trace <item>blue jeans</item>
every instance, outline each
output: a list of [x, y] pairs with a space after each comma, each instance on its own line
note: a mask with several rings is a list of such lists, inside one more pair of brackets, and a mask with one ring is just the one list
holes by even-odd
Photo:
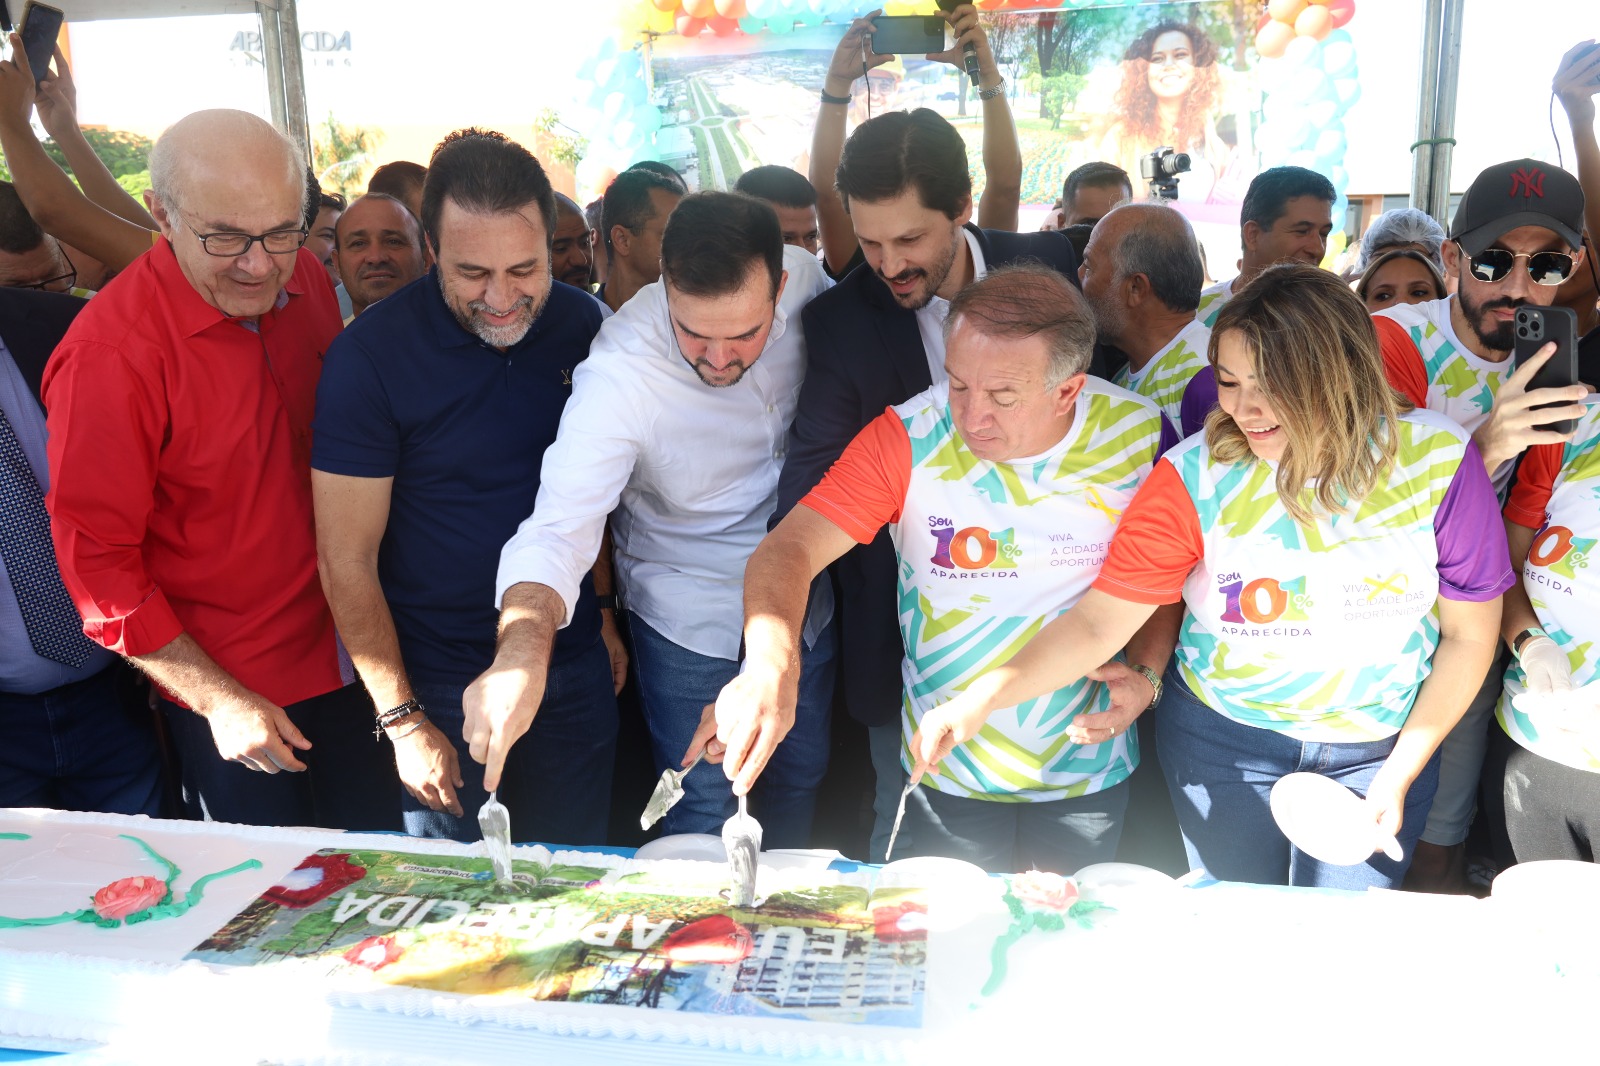
[[118, 691], [118, 680], [127, 668], [114, 663], [89, 678], [32, 695], [0, 693], [0, 725], [5, 741], [0, 744], [0, 807], [46, 807], [71, 810], [158, 816], [161, 812], [160, 760], [149, 711], [135, 706]]
[[1405, 857], [1397, 862], [1378, 852], [1361, 866], [1332, 866], [1294, 848], [1276, 825], [1269, 808], [1270, 787], [1289, 772], [1308, 771], [1325, 775], [1363, 795], [1394, 746], [1396, 737], [1365, 743], [1306, 743], [1278, 731], [1241, 724], [1202, 703], [1174, 670], [1169, 669], [1155, 719], [1157, 746], [1191, 866], [1226, 881], [1360, 890], [1370, 887], [1398, 888], [1410, 863], [1437, 786], [1439, 759], [1437, 752], [1408, 791], [1399, 839]]
[[159, 702], [180, 759], [185, 814], [187, 818], [270, 826], [304, 826], [351, 830], [391, 831], [400, 828], [399, 787], [393, 756], [387, 743], [373, 737], [374, 708], [362, 684], [356, 683], [284, 707], [290, 719], [312, 745], [311, 750], [294, 752], [307, 767], [306, 771], [267, 774], [221, 758], [208, 722], [196, 713], [163, 699]]
[[[497, 797], [509, 810], [513, 840], [566, 846], [603, 845], [607, 834], [618, 717], [608, 653], [602, 640], [596, 639], [590, 648], [550, 665], [544, 696], [530, 729], [509, 751]], [[456, 789], [463, 817], [431, 810], [402, 789], [405, 828], [410, 835], [471, 842], [481, 839], [476, 813], [489, 797], [483, 786], [483, 766], [471, 759], [463, 734], [464, 718], [462, 703], [465, 685], [423, 683], [412, 686], [431, 720], [456, 747], [464, 787]]]
[[[749, 812], [762, 824], [764, 849], [809, 847], [817, 789], [826, 771], [835, 666], [835, 628], [830, 624], [803, 657], [794, 726], [775, 750], [752, 792]], [[704, 706], [714, 703], [721, 689], [739, 673], [739, 663], [689, 651], [665, 638], [637, 615], [627, 611], [626, 620], [641, 703], [651, 736], [651, 746], [657, 772], [678, 767], [702, 718]], [[663, 818], [662, 835], [685, 833], [718, 833], [737, 807], [722, 766], [703, 763], [683, 778], [684, 796]]]
[[1077, 797], [1039, 802], [1014, 802], [947, 795], [925, 786], [914, 790], [908, 798], [901, 840], [896, 842], [894, 857], [941, 856], [965, 860], [992, 872], [1013, 872], [1037, 869], [1070, 875], [1087, 865], [1114, 860], [1130, 791], [1126, 780], [1107, 789]]

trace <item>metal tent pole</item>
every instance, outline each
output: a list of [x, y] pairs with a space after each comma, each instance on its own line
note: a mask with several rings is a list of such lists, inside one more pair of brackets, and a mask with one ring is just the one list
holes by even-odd
[[286, 131], [289, 137], [302, 145], [308, 164], [312, 157], [312, 145], [307, 117], [300, 33], [295, 0], [278, 0], [280, 7], [279, 15], [285, 103], [286, 107]]
[[1448, 224], [1454, 128], [1465, 0], [1444, 0], [1444, 14], [1437, 81], [1437, 100], [1432, 137], [1440, 142], [1434, 145], [1428, 212], [1443, 224]]
[[266, 73], [271, 121], [281, 131], [287, 131], [287, 123], [281, 43], [279, 13], [274, 0], [258, 0], [256, 7], [260, 23], [264, 68]]
[[1424, 0], [1423, 48], [1418, 93], [1416, 134], [1413, 152], [1411, 206], [1431, 212], [1434, 146], [1431, 142], [1434, 137], [1444, 0]]

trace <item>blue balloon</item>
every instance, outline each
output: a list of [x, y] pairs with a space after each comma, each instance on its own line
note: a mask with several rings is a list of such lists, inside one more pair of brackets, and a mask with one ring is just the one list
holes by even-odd
[[662, 126], [662, 115], [658, 108], [647, 103], [636, 105], [631, 116], [636, 126], [648, 133], [652, 133]]
[[765, 18], [748, 16], [739, 20], [740, 31], [748, 35], [753, 35], [762, 32], [767, 28]]

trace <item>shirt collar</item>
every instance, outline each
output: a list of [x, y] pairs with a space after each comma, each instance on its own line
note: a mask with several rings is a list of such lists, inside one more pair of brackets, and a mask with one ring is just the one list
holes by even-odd
[[[192, 337], [223, 321], [236, 321], [205, 300], [184, 274], [169, 241], [159, 238], [151, 248], [152, 265], [160, 288], [170, 302], [177, 327], [184, 338]], [[302, 274], [309, 264], [320, 269], [313, 256], [302, 249], [303, 258], [297, 258], [295, 270], [278, 295], [273, 312], [283, 309], [290, 296], [303, 295], [306, 291]]]

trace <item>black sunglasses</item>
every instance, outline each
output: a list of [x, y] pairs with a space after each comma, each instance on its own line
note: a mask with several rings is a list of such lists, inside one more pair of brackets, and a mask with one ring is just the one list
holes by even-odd
[[1527, 259], [1526, 267], [1533, 283], [1546, 286], [1560, 285], [1570, 277], [1574, 268], [1574, 257], [1566, 253], [1550, 251], [1531, 253], [1516, 253], [1500, 248], [1489, 248], [1468, 259], [1469, 270], [1476, 280], [1493, 283], [1503, 280], [1513, 269], [1518, 260]]

